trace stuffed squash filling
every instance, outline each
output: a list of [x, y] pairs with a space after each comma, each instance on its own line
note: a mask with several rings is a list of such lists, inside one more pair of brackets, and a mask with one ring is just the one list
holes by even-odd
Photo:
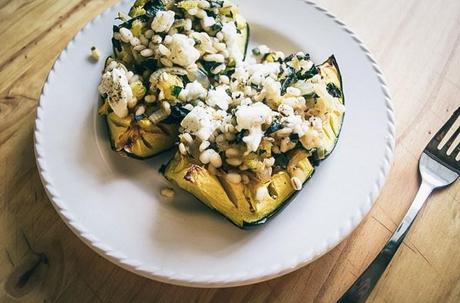
[[[261, 45], [255, 48], [246, 57], [249, 35], [249, 25], [230, 1], [200, 0], [137, 0], [123, 23], [113, 27], [113, 55], [107, 59], [99, 87], [102, 103], [98, 112], [106, 119], [112, 148], [118, 152], [141, 159], [154, 156], [163, 151], [176, 147], [177, 151], [163, 170], [165, 177], [172, 183], [189, 192], [206, 205], [220, 213], [236, 225], [242, 228], [263, 223], [288, 203], [312, 175], [316, 166], [332, 152], [337, 142], [345, 112], [342, 80], [336, 59], [332, 56], [320, 65], [315, 64], [307, 53], [301, 52], [288, 55]], [[168, 197], [173, 196], [168, 188]]]

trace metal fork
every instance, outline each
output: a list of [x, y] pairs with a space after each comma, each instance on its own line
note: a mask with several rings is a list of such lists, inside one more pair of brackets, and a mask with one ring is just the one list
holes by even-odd
[[356, 303], [365, 302], [401, 244], [409, 229], [418, 213], [433, 190], [450, 185], [460, 176], [460, 108], [458, 108], [449, 120], [433, 138], [422, 153], [419, 163], [419, 170], [422, 178], [422, 182], [414, 200], [403, 220], [384, 247], [368, 267], [347, 291], [338, 301], [338, 303]]

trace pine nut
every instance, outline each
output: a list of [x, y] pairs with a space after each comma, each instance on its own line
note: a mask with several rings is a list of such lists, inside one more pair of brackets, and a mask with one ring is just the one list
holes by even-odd
[[236, 158], [227, 158], [226, 161], [229, 165], [234, 166], [236, 167], [241, 165], [244, 162], [240, 159]]
[[302, 189], [302, 183], [300, 179], [296, 177], [292, 177], [291, 180], [291, 184], [294, 189], [298, 191]]
[[237, 173], [228, 173], [226, 176], [227, 180], [232, 183], [237, 184], [241, 183], [242, 179], [241, 175]]
[[163, 188], [160, 192], [160, 193], [163, 197], [171, 199], [172, 198], [176, 195], [175, 194], [174, 189], [166, 187], [168, 188]]
[[179, 150], [182, 155], [186, 155], [187, 153], [187, 151], [185, 145], [182, 143], [180, 143], [178, 149], [179, 147]]
[[148, 48], [143, 50], [139, 53], [144, 57], [150, 57], [154, 55], [154, 51], [151, 49]]
[[210, 158], [210, 161], [211, 165], [217, 168], [221, 167], [222, 165], [222, 160], [219, 154], [220, 153], [214, 152]]

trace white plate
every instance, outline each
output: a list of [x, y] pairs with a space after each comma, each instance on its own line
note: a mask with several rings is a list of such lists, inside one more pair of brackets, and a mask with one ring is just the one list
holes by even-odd
[[124, 268], [153, 279], [181, 285], [209, 287], [242, 285], [266, 280], [292, 271], [321, 256], [345, 238], [368, 212], [383, 185], [392, 158], [394, 141], [394, 128], [392, 108], [382, 76], [365, 47], [346, 27], [331, 15], [312, 3], [299, 1], [251, 0], [238, 3], [251, 25], [253, 42], [262, 43], [288, 52], [306, 50], [318, 64], [334, 52], [342, 71], [346, 101], [346, 115], [339, 143], [333, 154], [318, 168], [314, 176], [291, 204], [276, 217], [256, 230], [244, 231], [237, 228], [181, 191], [173, 202], [165, 201], [158, 193], [167, 183], [158, 172], [159, 166], [171, 156], [164, 154], [154, 160], [144, 162], [120, 157], [110, 150], [103, 124], [96, 114], [97, 88], [104, 59], [94, 65], [87, 58], [90, 47], [96, 45], [104, 56], [111, 54], [110, 40], [114, 19], [118, 11], [128, 11], [131, 1], [125, 1], [98, 17], [84, 28], [61, 54], [49, 76], [41, 97], [36, 120], [35, 143], [37, 161], [44, 186], [57, 211], [72, 230], [86, 243], [102, 255]]

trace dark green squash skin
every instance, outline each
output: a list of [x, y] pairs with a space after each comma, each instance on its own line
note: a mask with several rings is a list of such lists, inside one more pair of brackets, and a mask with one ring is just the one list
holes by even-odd
[[245, 47], [244, 49], [243, 60], [245, 60], [247, 55], [248, 50], [249, 40], [251, 32], [250, 27], [248, 22], [246, 22], [247, 34]]

